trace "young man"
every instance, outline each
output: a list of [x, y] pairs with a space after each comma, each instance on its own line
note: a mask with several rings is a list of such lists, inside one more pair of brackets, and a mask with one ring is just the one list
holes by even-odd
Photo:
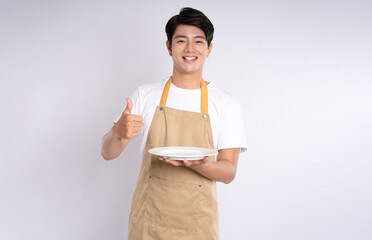
[[[214, 29], [209, 19], [200, 11], [190, 8], [182, 8], [179, 15], [171, 17], [166, 26], [167, 40], [166, 44], [169, 54], [173, 60], [173, 75], [168, 79], [157, 83], [140, 86], [131, 97], [127, 99], [127, 105], [110, 130], [102, 139], [102, 156], [107, 160], [118, 157], [132, 138], [136, 137], [141, 133], [143, 137], [141, 148], [143, 158], [140, 171], [132, 201], [128, 233], [128, 240], [152, 239], [189, 240], [219, 239], [218, 226], [218, 213], [216, 187], [216, 181], [229, 183], [235, 178], [239, 153], [246, 149], [241, 110], [237, 99], [220, 89], [212, 82], [205, 82], [202, 77], [203, 64], [211, 52]], [[147, 153], [152, 147], [184, 146], [218, 149], [217, 159], [211, 157], [193, 161], [165, 159]]]

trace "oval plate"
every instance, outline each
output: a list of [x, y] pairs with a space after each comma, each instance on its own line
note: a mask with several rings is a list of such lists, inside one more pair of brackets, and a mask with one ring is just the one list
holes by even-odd
[[218, 154], [217, 150], [213, 149], [204, 148], [192, 147], [183, 147], [175, 146], [173, 147], [162, 147], [149, 149], [148, 152], [151, 154], [161, 156], [165, 158], [169, 158], [173, 160], [198, 160], [202, 159], [207, 156], [212, 156]]

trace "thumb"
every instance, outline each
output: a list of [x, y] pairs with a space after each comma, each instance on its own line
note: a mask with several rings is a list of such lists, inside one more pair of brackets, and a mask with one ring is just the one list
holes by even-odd
[[125, 108], [123, 113], [126, 114], [131, 114], [132, 109], [133, 105], [132, 100], [128, 97], [127, 99], [126, 97], [127, 104], [126, 108]]

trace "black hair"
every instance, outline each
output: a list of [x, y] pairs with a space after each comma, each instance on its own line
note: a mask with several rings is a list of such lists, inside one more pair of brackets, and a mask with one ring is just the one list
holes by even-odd
[[195, 26], [201, 29], [204, 33], [209, 47], [211, 42], [212, 42], [214, 31], [214, 27], [210, 20], [200, 11], [189, 7], [186, 7], [181, 9], [179, 14], [174, 16], [170, 18], [166, 25], [165, 29], [169, 43], [172, 44], [172, 38], [176, 29], [177, 26], [181, 24], [190, 25]]

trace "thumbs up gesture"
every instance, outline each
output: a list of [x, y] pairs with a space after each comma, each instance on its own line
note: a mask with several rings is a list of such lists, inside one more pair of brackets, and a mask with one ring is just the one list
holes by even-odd
[[130, 98], [127, 98], [126, 101], [127, 101], [127, 105], [122, 114], [120, 118], [116, 124], [114, 124], [113, 129], [114, 136], [118, 138], [124, 139], [128, 139], [128, 140], [138, 136], [142, 129], [143, 124], [143, 120], [141, 116], [137, 115], [132, 115], [131, 113], [133, 106], [133, 104]]

